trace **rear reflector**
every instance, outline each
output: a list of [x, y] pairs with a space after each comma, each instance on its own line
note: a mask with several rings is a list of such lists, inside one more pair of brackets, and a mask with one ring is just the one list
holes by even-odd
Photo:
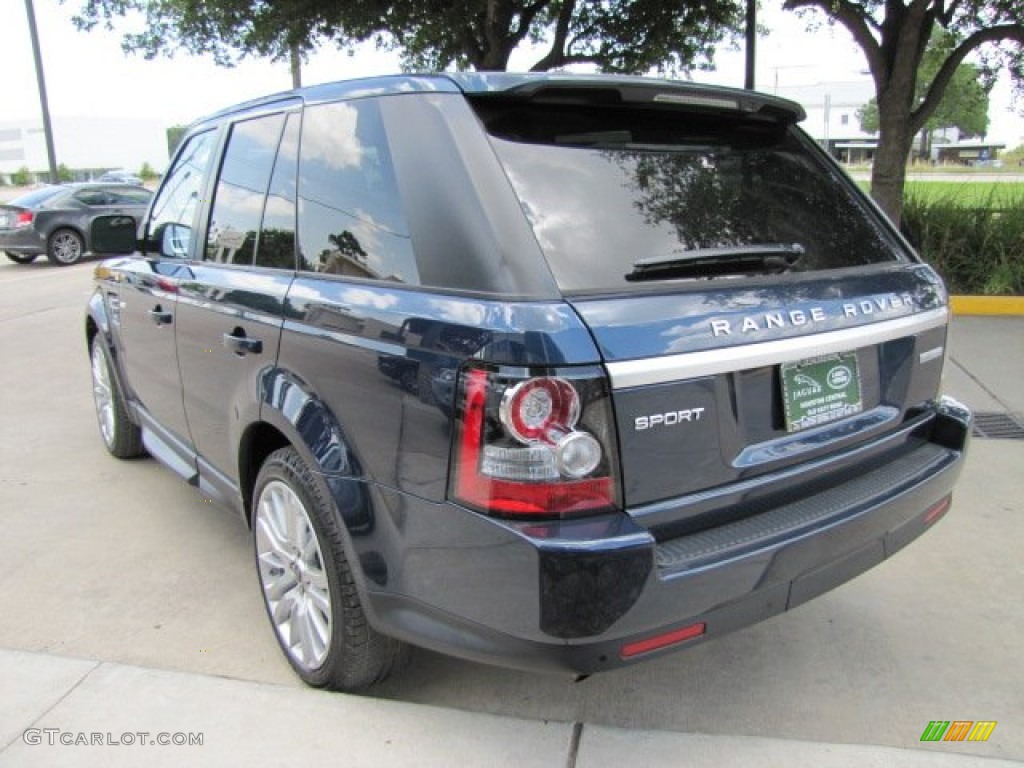
[[700, 636], [705, 633], [706, 626], [704, 622], [700, 622], [667, 633], [624, 645], [620, 651], [621, 658], [626, 659], [656, 650]]
[[947, 512], [951, 504], [951, 496], [947, 496], [927, 510], [923, 520], [924, 524], [930, 524], [938, 519]]

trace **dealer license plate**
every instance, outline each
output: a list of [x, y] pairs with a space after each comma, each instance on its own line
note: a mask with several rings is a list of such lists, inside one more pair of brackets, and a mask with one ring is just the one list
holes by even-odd
[[780, 371], [787, 432], [794, 432], [860, 413], [863, 409], [860, 377], [856, 354], [852, 352], [814, 358], [792, 363], [781, 364]]

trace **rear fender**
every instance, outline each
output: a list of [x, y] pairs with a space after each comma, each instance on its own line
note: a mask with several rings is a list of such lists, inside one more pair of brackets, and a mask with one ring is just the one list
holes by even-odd
[[374, 528], [373, 512], [367, 485], [368, 478], [339, 421], [322, 400], [309, 390], [305, 382], [282, 369], [274, 368], [265, 372], [260, 381], [261, 397], [260, 421], [273, 426], [292, 444], [309, 466], [322, 474], [333, 496], [349, 535], [355, 537], [368, 535]]

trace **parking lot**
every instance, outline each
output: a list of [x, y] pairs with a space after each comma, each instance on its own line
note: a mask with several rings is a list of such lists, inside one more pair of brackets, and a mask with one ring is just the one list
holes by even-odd
[[[369, 697], [583, 726], [579, 755], [595, 754], [586, 728], [612, 728], [878, 746], [1024, 760], [1024, 642], [1024, 566], [1020, 555], [1024, 532], [1024, 440], [975, 440], [949, 516], [930, 533], [891, 560], [830, 594], [754, 627], [663, 659], [578, 682], [481, 666], [426, 652], [417, 653], [410, 668]], [[93, 263], [58, 270], [42, 259], [31, 265], [0, 264], [0, 332], [3, 439], [0, 443], [0, 564], [0, 648], [262, 682], [302, 689], [277, 647], [260, 600], [247, 531], [241, 523], [149, 459], [119, 462], [107, 455], [97, 434], [82, 325]], [[945, 389], [979, 410], [1024, 412], [1024, 318], [956, 318]], [[920, 737], [930, 720], [996, 720], [998, 725], [987, 743], [921, 744]], [[293, 701], [301, 693], [280, 688], [282, 700]], [[0, 764], [7, 742], [0, 738]]]

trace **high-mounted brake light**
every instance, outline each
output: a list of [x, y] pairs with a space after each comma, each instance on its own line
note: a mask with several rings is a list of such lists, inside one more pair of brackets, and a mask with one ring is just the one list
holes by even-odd
[[553, 375], [549, 372], [472, 368], [461, 374], [455, 450], [450, 487], [452, 498], [486, 513], [510, 516], [562, 516], [616, 509], [619, 497], [614, 436], [607, 383], [599, 368]]
[[14, 224], [14, 228], [22, 228], [31, 225], [34, 217], [33, 211], [22, 211], [17, 213]]

